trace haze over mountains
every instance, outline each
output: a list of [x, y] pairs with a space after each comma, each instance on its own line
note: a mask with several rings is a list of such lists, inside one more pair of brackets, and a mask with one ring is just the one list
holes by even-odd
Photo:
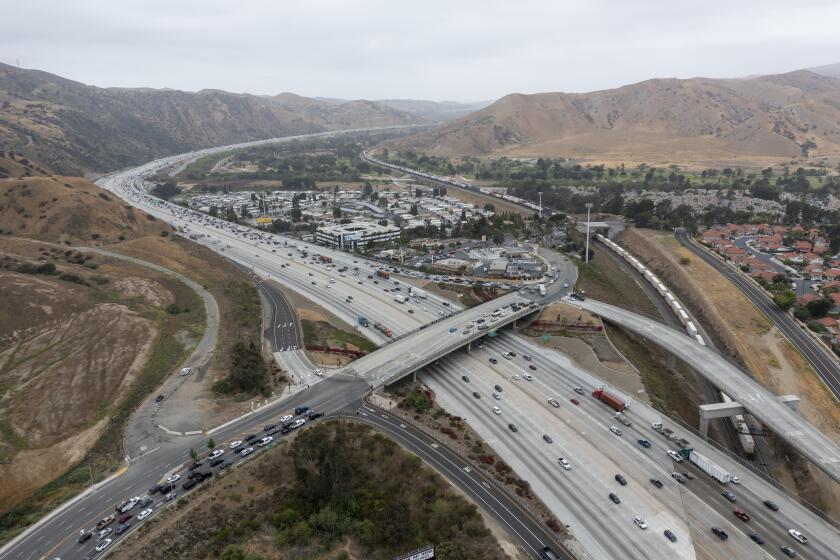
[[510, 94], [479, 111], [437, 127], [391, 142], [391, 146], [444, 156], [468, 156], [492, 154], [529, 157], [559, 157], [614, 162], [683, 163], [703, 165], [729, 164], [750, 166], [789, 162], [793, 160], [815, 162], [825, 157], [831, 163], [840, 158], [840, 77], [840, 64], [815, 69], [740, 79], [654, 79], [614, 89], [577, 94], [562, 93]]
[[0, 148], [12, 149], [37, 161], [59, 173], [72, 174], [90, 170], [107, 171], [145, 162], [164, 155], [249, 140], [330, 130], [400, 125], [426, 122], [423, 118], [379, 103], [360, 100], [335, 104], [287, 93], [269, 97], [210, 90], [191, 92], [163, 89], [100, 88], [83, 84], [41, 71], [20, 69], [0, 63]]

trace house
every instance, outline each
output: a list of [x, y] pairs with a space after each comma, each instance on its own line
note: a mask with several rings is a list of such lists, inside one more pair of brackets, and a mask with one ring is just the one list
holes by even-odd
[[810, 280], [815, 281], [823, 281], [823, 270], [821, 265], [815, 264], [808, 264], [803, 270], [805, 274]]

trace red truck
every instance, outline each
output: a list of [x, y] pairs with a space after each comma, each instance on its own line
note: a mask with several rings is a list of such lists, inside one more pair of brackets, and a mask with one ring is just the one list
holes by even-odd
[[626, 407], [625, 402], [620, 398], [607, 392], [603, 387], [594, 390], [592, 394], [595, 398], [606, 404], [618, 412], [622, 412]]
[[331, 263], [333, 259], [329, 256], [323, 255], [322, 254], [319, 258], [321, 262], [326, 263]]
[[390, 272], [381, 269], [376, 271], [376, 275], [384, 279], [389, 279], [390, 277]]

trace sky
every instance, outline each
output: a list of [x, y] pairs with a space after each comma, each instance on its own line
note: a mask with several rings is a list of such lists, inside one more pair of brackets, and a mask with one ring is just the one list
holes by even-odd
[[171, 88], [191, 91], [213, 89], [269, 95], [288, 91], [308, 96], [377, 99], [401, 98], [466, 101], [493, 100], [506, 94], [553, 91], [582, 92], [615, 87], [656, 77], [734, 77], [775, 73], [840, 62], [840, 2], [829, 0], [706, 0], [699, 2], [644, 0], [542, 0], [424, 0], [420, 1], [254, 0], [35, 0], [16, 3], [0, 21], [0, 60], [98, 86]]

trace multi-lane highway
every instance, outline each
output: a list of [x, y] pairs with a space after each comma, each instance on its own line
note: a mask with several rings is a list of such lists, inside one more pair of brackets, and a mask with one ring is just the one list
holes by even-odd
[[820, 346], [789, 314], [778, 308], [761, 288], [750, 279], [745, 278], [740, 272], [727, 265], [695, 242], [685, 230], [677, 230], [676, 237], [690, 251], [715, 269], [737, 287], [788, 339], [801, 353], [836, 397], [840, 400], [840, 366], [824, 347]]

